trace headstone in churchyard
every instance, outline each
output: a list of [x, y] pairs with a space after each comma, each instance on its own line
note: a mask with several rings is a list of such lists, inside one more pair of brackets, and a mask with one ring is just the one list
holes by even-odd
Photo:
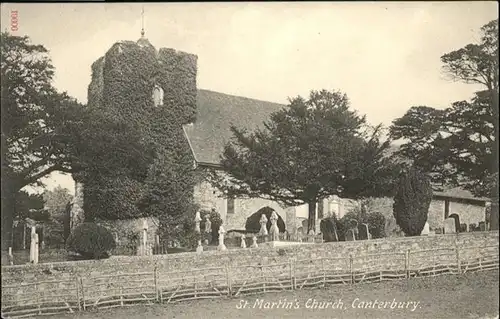
[[267, 226], [267, 222], [268, 220], [265, 214], [263, 213], [261, 216], [259, 223], [260, 223], [261, 227], [259, 233], [260, 236], [266, 236], [268, 235]]
[[420, 235], [429, 235], [430, 231], [429, 223], [427, 222], [426, 222], [422, 231]]
[[224, 243], [224, 237], [225, 231], [222, 225], [221, 225], [218, 232], [219, 234], [219, 244], [217, 248], [218, 250], [223, 251], [227, 250], [227, 249]]
[[200, 213], [201, 212], [197, 211], [195, 217], [195, 232], [197, 233], [201, 233], [200, 227], [200, 223], [202, 219], [201, 218]]
[[270, 233], [272, 242], [273, 241], [279, 241], [279, 229], [277, 225], [278, 216], [276, 212], [274, 210], [270, 218], [271, 222]]
[[208, 237], [209, 237], [212, 231], [210, 218], [210, 214], [206, 214], [205, 217], [205, 237], [206, 235], [205, 241], [205, 245], [208, 245], [209, 243]]
[[36, 226], [31, 226], [31, 233], [30, 252], [30, 261], [31, 263], [35, 263], [35, 259], [37, 259], [37, 257], [35, 257], [37, 253], [37, 245], [38, 237], [36, 233]]
[[354, 229], [350, 229], [346, 231], [345, 238], [346, 241], [355, 241], [356, 239]]
[[467, 224], [465, 223], [461, 223], [460, 226], [460, 232], [466, 232], [468, 231], [467, 226]]
[[484, 221], [480, 221], [482, 222], [479, 222], [479, 231], [485, 231], [486, 229], [486, 225]]
[[245, 241], [246, 237], [247, 236], [243, 235], [241, 237], [241, 248], [246, 248], [246, 243]]
[[368, 230], [368, 225], [364, 223], [358, 225], [358, 239], [361, 240], [367, 240], [368, 238], [369, 231]]
[[444, 233], [447, 234], [456, 233], [456, 229], [455, 220], [452, 216], [451, 218], [446, 218], [444, 222]]
[[257, 239], [257, 238], [254, 234], [252, 238], [252, 243], [250, 247], [253, 248], [258, 248]]
[[321, 234], [322, 232], [324, 242], [334, 242], [338, 241], [338, 236], [335, 223], [334, 223], [332, 219], [328, 218], [321, 220], [320, 224]]
[[203, 248], [201, 240], [202, 239], [198, 240], [198, 245], [196, 249], [197, 254], [198, 253], [202, 253], [203, 252]]
[[448, 219], [449, 218], [453, 218], [455, 221], [455, 231], [456, 233], [460, 232], [460, 220], [459, 215], [458, 215], [454, 213], [454, 214], [449, 215]]

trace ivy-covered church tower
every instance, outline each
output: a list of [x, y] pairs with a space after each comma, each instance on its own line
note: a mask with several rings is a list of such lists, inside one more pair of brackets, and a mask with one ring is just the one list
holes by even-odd
[[[145, 172], [138, 174], [119, 171], [112, 172], [104, 169], [105, 163], [96, 162], [93, 171], [73, 176], [76, 182], [75, 199], [71, 213], [71, 227], [74, 227], [85, 219], [123, 219], [168, 213], [169, 209], [182, 210], [182, 203], [171, 203], [164, 197], [169, 197], [175, 202], [177, 197], [187, 199], [191, 194], [194, 183], [191, 179], [192, 160], [190, 150], [182, 132], [182, 124], [195, 122], [196, 110], [197, 87], [196, 83], [197, 67], [197, 56], [167, 48], [156, 49], [145, 37], [143, 29], [138, 42], [122, 41], [116, 43], [100, 58], [92, 64], [92, 76], [88, 91], [88, 108], [101, 108], [109, 119], [120, 120], [141, 132], [141, 136], [149, 145], [154, 144], [154, 161]], [[101, 163], [104, 170], [99, 171]]]

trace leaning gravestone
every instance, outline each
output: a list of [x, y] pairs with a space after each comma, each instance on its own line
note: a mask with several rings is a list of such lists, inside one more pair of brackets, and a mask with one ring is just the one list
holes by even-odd
[[363, 223], [358, 225], [358, 239], [361, 240], [368, 240], [369, 235], [368, 226], [367, 224]]
[[427, 222], [426, 222], [422, 231], [420, 235], [429, 235], [430, 231], [429, 223]]
[[345, 235], [345, 240], [348, 241], [354, 241], [356, 240], [355, 233], [353, 229], [349, 229], [349, 231], [348, 229]]
[[321, 220], [320, 225], [320, 229], [323, 236], [323, 238], [324, 242], [331, 242], [338, 241], [338, 237], [335, 223], [329, 218]]
[[454, 218], [446, 218], [444, 222], [444, 232], [445, 234], [456, 233], [456, 229], [455, 220]]

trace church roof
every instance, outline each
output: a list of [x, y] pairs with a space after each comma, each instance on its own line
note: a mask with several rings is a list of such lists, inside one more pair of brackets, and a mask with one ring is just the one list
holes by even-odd
[[207, 90], [198, 90], [197, 99], [197, 116], [194, 124], [184, 125], [184, 130], [197, 163], [201, 164], [216, 165], [220, 163], [220, 157], [223, 153], [224, 147], [231, 139], [233, 135], [230, 129], [233, 125], [239, 128], [245, 128], [249, 130], [253, 130], [262, 126], [263, 122], [269, 120], [270, 114], [284, 107], [284, 105], [276, 103], [269, 102], [237, 96], [230, 95]]
[[490, 199], [485, 197], [476, 197], [469, 191], [461, 187], [455, 187], [453, 188], [446, 188], [440, 191], [434, 191], [433, 194], [436, 197], [440, 197], [449, 199], [468, 200], [483, 202], [487, 202], [491, 200]]

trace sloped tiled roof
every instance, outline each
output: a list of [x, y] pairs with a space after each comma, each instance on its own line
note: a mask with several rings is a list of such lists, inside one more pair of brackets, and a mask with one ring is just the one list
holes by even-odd
[[441, 191], [435, 191], [434, 190], [433, 195], [439, 197], [444, 197], [452, 199], [457, 199], [470, 200], [487, 202], [491, 200], [490, 199], [483, 197], [475, 197], [471, 192], [460, 187], [453, 187], [455, 188], [444, 189]]
[[194, 124], [184, 125], [184, 130], [189, 142], [194, 155], [196, 162], [216, 165], [220, 163], [220, 159], [226, 143], [230, 141], [233, 135], [230, 129], [233, 125], [239, 128], [245, 128], [251, 130], [262, 126], [263, 122], [269, 120], [271, 114], [285, 106], [281, 104], [225, 94], [207, 90], [198, 90], [197, 101], [197, 117]]

